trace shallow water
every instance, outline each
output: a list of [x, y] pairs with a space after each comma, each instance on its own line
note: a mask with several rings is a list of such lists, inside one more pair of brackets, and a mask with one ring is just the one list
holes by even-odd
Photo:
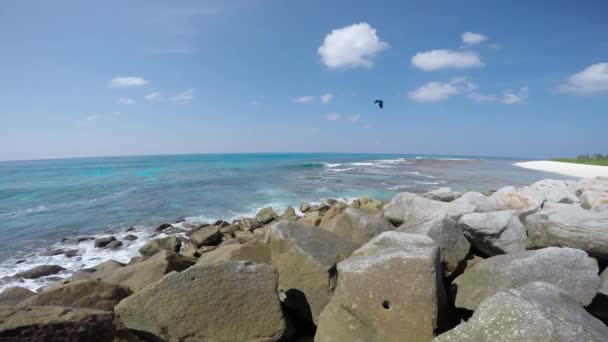
[[[290, 205], [296, 207], [302, 202], [317, 202], [327, 198], [351, 198], [366, 194], [385, 201], [402, 191], [421, 192], [447, 186], [457, 190], [486, 191], [508, 185], [526, 185], [544, 178], [568, 178], [561, 176], [512, 166], [515, 160], [457, 156], [382, 155], [376, 154], [215, 154], [206, 155], [145, 156], [6, 162], [0, 163], [0, 289], [17, 283], [35, 289], [50, 280], [25, 281], [11, 277], [16, 272], [42, 264], [58, 264], [68, 269], [61, 277], [81, 267], [89, 267], [112, 258], [127, 262], [151, 234], [150, 228], [162, 222], [173, 222], [179, 218], [188, 218], [187, 222], [206, 222], [221, 218], [228, 220], [242, 216], [253, 216], [260, 208], [271, 206], [279, 213]], [[140, 239], [115, 251], [94, 249], [92, 241], [78, 243], [61, 239], [82, 236], [97, 236], [111, 232], [118, 237], [126, 235], [125, 229], [133, 226]], [[53, 256], [39, 256], [40, 252], [50, 248], [78, 249], [77, 257]]]

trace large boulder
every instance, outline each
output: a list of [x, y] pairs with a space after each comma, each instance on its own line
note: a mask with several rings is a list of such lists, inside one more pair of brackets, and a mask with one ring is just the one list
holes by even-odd
[[292, 207], [288, 207], [279, 218], [280, 220], [293, 221], [297, 221], [298, 217], [295, 211]]
[[62, 267], [57, 265], [41, 265], [32, 268], [28, 270], [17, 273], [15, 276], [27, 279], [35, 279], [46, 276], [53, 275], [65, 270], [66, 269]]
[[147, 257], [154, 255], [162, 250], [166, 250], [174, 252], [179, 252], [181, 245], [181, 241], [177, 237], [173, 236], [166, 237], [149, 241], [143, 246], [139, 250], [139, 252], [142, 256]]
[[258, 222], [262, 224], [266, 224], [279, 218], [278, 214], [276, 214], [272, 208], [268, 207], [263, 209], [262, 209], [257, 213], [255, 218]]
[[298, 223], [299, 222], [305, 225], [312, 226], [319, 226], [322, 220], [322, 214], [318, 211], [308, 211], [304, 216], [298, 219]]
[[404, 192], [397, 195], [384, 207], [383, 216], [395, 224], [399, 225], [406, 221], [411, 220], [424, 221], [437, 216], [437, 212], [446, 213], [453, 218], [457, 218], [467, 213], [474, 212], [476, 207], [467, 203], [449, 202], [449, 203], [427, 199], [416, 194]]
[[430, 216], [422, 220], [410, 220], [406, 221], [395, 230], [400, 232], [426, 235], [435, 241], [439, 248], [440, 252], [442, 266], [445, 276], [451, 276], [453, 272], [457, 271], [468, 255], [470, 250], [470, 244], [463, 234], [461, 230], [457, 228], [456, 222], [445, 213], [437, 212], [437, 215]]
[[584, 209], [575, 205], [549, 203], [544, 206], [543, 210], [527, 217], [526, 222], [526, 227], [528, 235], [528, 248], [541, 248], [551, 246], [558, 246], [582, 249], [594, 257], [601, 259], [608, 259], [608, 207], [596, 207], [591, 210]]
[[83, 280], [81, 281], [71, 282], [63, 285], [55, 286], [23, 301], [20, 305], [29, 306], [63, 306], [96, 309], [106, 311], [112, 311], [115, 305], [131, 294], [130, 290], [121, 286], [104, 283], [97, 280]]
[[467, 192], [457, 199], [450, 203], [454, 204], [474, 206], [476, 209], [470, 212], [486, 212], [512, 210], [522, 217], [523, 217], [538, 210], [545, 201], [544, 194], [530, 191], [520, 191], [513, 187], [509, 186], [500, 189], [489, 196], [476, 192]]
[[574, 298], [560, 288], [552, 284], [540, 282], [532, 282], [518, 288], [500, 291], [484, 300], [475, 311], [472, 318], [453, 329], [435, 338], [433, 342], [517, 341], [544, 342], [567, 342], [580, 341], [599, 342], [608, 340], [608, 327], [585, 311]]
[[112, 259], [107, 261], [106, 261], [99, 264], [93, 267], [94, 269], [98, 271], [113, 270], [124, 267], [126, 265], [125, 264]]
[[390, 231], [396, 228], [384, 218], [370, 215], [354, 208], [348, 208], [336, 216], [331, 220], [325, 223], [321, 223], [321, 228], [343, 239], [350, 241], [359, 246], [361, 246], [374, 237], [386, 231]]
[[587, 309], [593, 315], [608, 324], [608, 267], [601, 273], [600, 277], [601, 283], [596, 296], [591, 304]]
[[110, 236], [108, 237], [104, 237], [95, 239], [94, 244], [95, 247], [99, 248], [103, 248], [107, 247], [110, 243], [117, 241], [117, 240], [114, 236]]
[[347, 207], [345, 203], [339, 202], [337, 202], [324, 214], [319, 224], [319, 226], [323, 227], [325, 225], [335, 217], [338, 215]]
[[565, 203], [569, 204], [574, 203], [578, 203], [579, 199], [576, 195], [578, 182], [570, 180], [560, 180], [544, 179], [534, 183], [531, 185], [522, 189], [521, 193], [537, 199], [536, 201], [556, 203]]
[[356, 249], [356, 245], [351, 242], [340, 238], [326, 231], [297, 222], [280, 221], [272, 226], [267, 235], [271, 250], [271, 264], [276, 267], [279, 273], [278, 289], [282, 293], [284, 305], [301, 320], [317, 322], [318, 316], [330, 299], [334, 289], [336, 272], [335, 268], [337, 263], [346, 258]]
[[494, 211], [496, 212], [478, 213], [471, 213], [463, 215], [458, 222], [458, 226], [474, 247], [489, 256], [514, 252], [525, 251], [527, 236], [525, 227], [521, 223], [517, 214], [513, 211]]
[[455, 198], [455, 194], [450, 187], [444, 187], [442, 188], [437, 189], [424, 193], [422, 196], [429, 199], [446, 202], [450, 202], [454, 200]]
[[35, 306], [26, 308], [12, 307], [0, 307], [0, 341], [7, 342], [16, 342], [27, 341], [34, 342], [57, 341], [77, 341], [108, 342], [112, 341], [115, 329], [113, 321], [113, 314], [105, 311], [52, 306]]
[[251, 261], [257, 263], [271, 264], [270, 255], [270, 248], [267, 244], [263, 243], [258, 240], [253, 240], [245, 244], [237, 244], [221, 246], [214, 250], [202, 255], [197, 262], [197, 264], [207, 264], [228, 261]]
[[0, 294], [0, 306], [11, 306], [16, 305], [29, 298], [37, 294], [36, 293], [28, 289], [20, 287], [10, 287], [3, 290]]
[[89, 279], [98, 279], [106, 283], [128, 287], [132, 292], [136, 292], [153, 283], [159, 280], [166, 274], [173, 271], [182, 271], [195, 263], [195, 260], [188, 258], [176, 253], [164, 250], [141, 262], [135, 263], [118, 269], [112, 270], [98, 271], [90, 274]]
[[444, 304], [445, 296], [441, 276], [439, 253], [438, 248], [433, 240], [423, 235], [394, 232], [385, 232], [371, 240], [338, 265], [338, 284], [332, 299], [320, 315], [315, 341], [428, 341], [432, 339], [434, 331], [437, 327], [438, 313]]
[[530, 282], [539, 281], [555, 284], [571, 295], [583, 306], [589, 305], [595, 295], [600, 283], [597, 261], [587, 256], [585, 252], [576, 249], [549, 247], [541, 250], [518, 252], [491, 257], [480, 261], [453, 281], [457, 285], [456, 306], [462, 308], [473, 310], [486, 298], [500, 291], [516, 288]]
[[590, 190], [584, 191], [580, 196], [581, 206], [586, 209], [590, 209], [597, 206], [608, 206], [608, 189], [604, 191]]
[[245, 262], [228, 261], [206, 265], [198, 265], [180, 273], [175, 272], [168, 275], [159, 282], [123, 300], [114, 310], [127, 328], [138, 334], [142, 334], [153, 340], [182, 341], [276, 341], [282, 338], [287, 328], [276, 291], [277, 283], [277, 275], [270, 265]]
[[192, 244], [198, 248], [202, 246], [212, 246], [217, 245], [222, 242], [223, 235], [220, 231], [222, 227], [219, 225], [212, 226], [205, 226], [197, 228], [189, 237]]
[[238, 229], [245, 231], [251, 231], [262, 226], [256, 219], [252, 218], [243, 218], [237, 220], [233, 222], [233, 225], [238, 227]]
[[479, 192], [470, 191], [465, 193], [461, 196], [453, 201], [455, 203], [465, 204], [470, 205], [476, 207], [475, 212], [487, 212], [496, 211], [496, 205], [494, 200], [492, 200], [490, 196], [487, 196]]

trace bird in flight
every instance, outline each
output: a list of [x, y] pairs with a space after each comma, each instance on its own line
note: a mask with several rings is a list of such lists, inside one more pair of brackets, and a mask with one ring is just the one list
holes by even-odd
[[383, 107], [383, 105], [384, 101], [382, 100], [375, 100], [374, 103], [378, 105], [381, 110]]

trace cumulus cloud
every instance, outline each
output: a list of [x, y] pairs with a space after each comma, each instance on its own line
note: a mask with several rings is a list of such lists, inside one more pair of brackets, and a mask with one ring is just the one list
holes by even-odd
[[146, 95], [145, 94], [145, 99], [148, 101], [156, 101], [160, 100], [160, 93], [158, 92], [153, 92]]
[[322, 103], [326, 104], [332, 101], [333, 97], [334, 97], [333, 94], [329, 93], [328, 93], [321, 95], [321, 97], [320, 98]]
[[582, 95], [591, 95], [601, 93], [608, 93], [608, 63], [598, 63], [592, 65], [577, 73], [569, 77], [567, 82], [558, 87], [558, 90], [567, 93]]
[[142, 86], [150, 82], [141, 77], [131, 76], [119, 76], [115, 77], [108, 82], [109, 87], [117, 88], [134, 87]]
[[388, 48], [389, 44], [382, 41], [378, 36], [375, 29], [368, 24], [364, 22], [341, 28], [335, 29], [326, 36], [322, 45], [318, 48], [318, 52], [324, 64], [330, 68], [355, 68], [362, 67], [369, 68], [373, 66], [373, 58], [380, 52]]
[[476, 85], [465, 78], [455, 78], [448, 82], [430, 82], [409, 93], [409, 98], [414, 101], [423, 103], [428, 102], [436, 102], [446, 100], [451, 96], [470, 91], [476, 88]]
[[136, 103], [136, 101], [135, 100], [131, 98], [127, 98], [123, 97], [118, 100], [118, 103], [124, 105], [131, 105]]
[[187, 90], [172, 97], [171, 96], [171, 101], [177, 104], [189, 104], [192, 100], [194, 96], [195, 92], [195, 88], [190, 88], [192, 89]]
[[471, 92], [466, 95], [471, 100], [478, 102], [501, 102], [505, 104], [515, 104], [523, 102], [528, 98], [528, 87], [521, 87], [517, 93], [509, 89], [505, 90], [501, 96], [494, 94], [486, 94], [475, 92]]
[[326, 115], [326, 119], [330, 121], [336, 121], [340, 119], [341, 117], [341, 115], [337, 113], [329, 113]]
[[295, 99], [294, 100], [295, 103], [306, 104], [307, 104], [311, 103], [315, 101], [315, 97], [313, 96], [301, 96]]
[[488, 38], [482, 34], [478, 33], [470, 32], [466, 32], [461, 35], [461, 37], [462, 41], [465, 46], [470, 46], [474, 45], [479, 44], [487, 40]]
[[421, 52], [412, 57], [411, 62], [413, 66], [424, 71], [433, 71], [443, 69], [460, 69], [476, 67], [483, 67], [484, 65], [477, 54], [471, 51], [456, 51], [441, 49], [424, 52]]

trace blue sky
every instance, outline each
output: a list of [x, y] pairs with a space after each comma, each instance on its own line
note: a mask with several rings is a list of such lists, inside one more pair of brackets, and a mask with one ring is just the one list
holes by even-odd
[[[534, 157], [568, 156], [583, 153], [608, 153], [608, 1], [593, 1], [333, 1], [241, 0], [209, 1], [6, 1], [0, 3], [0, 160], [117, 155], [228, 152], [382, 152]], [[372, 104], [377, 97], [386, 100], [383, 111]]]

